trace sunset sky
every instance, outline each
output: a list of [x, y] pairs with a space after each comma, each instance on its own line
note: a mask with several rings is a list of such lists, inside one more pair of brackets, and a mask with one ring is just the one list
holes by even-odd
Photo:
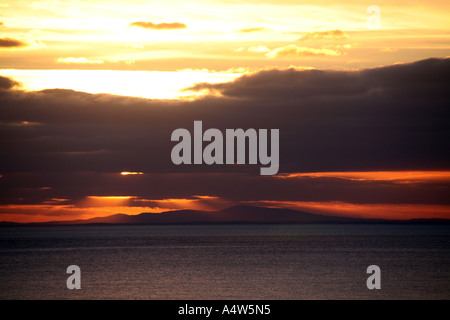
[[[81, 219], [120, 213], [134, 214], [182, 209], [216, 210], [239, 204], [292, 208], [313, 213], [387, 219], [450, 218], [450, 47], [450, 1], [443, 1], [305, 1], [283, 0], [162, 1], [142, 0], [124, 1], [0, 0], [0, 221], [26, 222]], [[280, 129], [280, 172], [273, 176], [259, 176], [259, 165], [174, 165], [171, 161], [171, 132], [179, 127], [192, 130], [194, 120], [202, 120], [205, 128]]]

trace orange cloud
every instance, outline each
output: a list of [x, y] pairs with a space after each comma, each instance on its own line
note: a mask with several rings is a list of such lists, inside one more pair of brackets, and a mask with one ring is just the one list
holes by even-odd
[[82, 219], [88, 219], [98, 217], [104, 217], [118, 213], [121, 213], [131, 215], [136, 215], [145, 212], [159, 213], [161, 212], [170, 211], [170, 209], [154, 207], [137, 207], [116, 205], [95, 207], [87, 207], [81, 208], [74, 205], [40, 205], [0, 205], [0, 221], [20, 222], [24, 223], [37, 222], [60, 221], [66, 221]]
[[131, 215], [136, 215], [145, 212], [157, 213], [178, 210], [198, 210], [207, 211], [223, 209], [234, 204], [219, 197], [208, 195], [195, 195], [189, 198], [177, 198], [147, 199], [134, 196], [124, 195], [104, 196], [92, 195], [75, 202], [70, 199], [60, 198], [49, 198], [37, 204], [16, 204], [0, 205], [0, 221], [21, 222], [34, 222], [65, 221], [103, 217], [119, 213]]
[[188, 26], [183, 23], [176, 22], [170, 23], [157, 23], [142, 21], [138, 21], [136, 22], [130, 23], [129, 27], [130, 26], [133, 26], [142, 28], [147, 29], [165, 30], [176, 29], [184, 29]]
[[450, 171], [371, 171], [367, 172], [323, 172], [301, 173], [280, 174], [275, 177], [280, 178], [334, 178], [355, 181], [390, 181], [396, 183], [414, 183], [442, 181], [450, 181]]
[[79, 205], [83, 207], [98, 207], [119, 206], [128, 206], [130, 202], [130, 200], [134, 197], [130, 196], [88, 196], [87, 198], [82, 201], [81, 201]]
[[219, 199], [219, 197], [213, 196], [199, 195], [195, 195], [194, 198], [202, 199], [211, 200]]
[[8, 38], [4, 38], [0, 39], [0, 48], [10, 48], [19, 47], [23, 47], [27, 45], [25, 42], [16, 39]]
[[23, 121], [19, 121], [21, 122], [13, 122], [6, 124], [9, 126], [17, 127], [32, 126], [38, 126], [42, 125], [41, 123], [37, 122]]
[[340, 51], [327, 48], [317, 48], [303, 47], [295, 45], [287, 45], [289, 46], [280, 47], [275, 49], [265, 54], [269, 57], [274, 58], [292, 56], [337, 56], [341, 55]]
[[265, 31], [266, 29], [267, 28], [258, 27], [255, 27], [251, 28], [246, 28], [237, 30], [237, 32], [244, 33], [249, 33]]
[[50, 204], [56, 204], [65, 202], [69, 202], [70, 200], [71, 199], [59, 198], [51, 198], [49, 199], [44, 201], [41, 203]]
[[398, 220], [418, 219], [429, 218], [450, 219], [450, 205], [420, 204], [386, 204], [382, 203], [372, 204], [358, 204], [338, 201], [322, 202], [290, 201], [254, 201], [246, 203], [253, 205], [280, 208], [286, 208], [303, 211], [311, 213], [332, 216], [341, 216], [355, 218], [377, 219]]
[[178, 198], [156, 199], [144, 199], [134, 198], [132, 202], [140, 203], [138, 202], [146, 203], [153, 206], [174, 210], [188, 209], [191, 210], [201, 210], [208, 211], [212, 210], [221, 209], [231, 205], [228, 201], [223, 200], [219, 197], [204, 195], [196, 195], [191, 198]]
[[340, 30], [330, 30], [328, 31], [320, 31], [305, 33], [299, 40], [299, 41], [310, 40], [317, 40], [328, 39], [339, 40], [348, 39], [349, 37], [344, 31]]

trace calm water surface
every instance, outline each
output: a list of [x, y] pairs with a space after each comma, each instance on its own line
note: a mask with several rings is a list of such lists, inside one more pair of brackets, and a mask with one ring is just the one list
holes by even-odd
[[[442, 225], [185, 225], [181, 226], [64, 226], [42, 227], [0, 227], [0, 299], [379, 299], [450, 299], [450, 226]], [[374, 264], [381, 268], [381, 290], [370, 290], [366, 288], [367, 267]], [[69, 290], [66, 286], [68, 265], [78, 265], [81, 270], [81, 290]]]

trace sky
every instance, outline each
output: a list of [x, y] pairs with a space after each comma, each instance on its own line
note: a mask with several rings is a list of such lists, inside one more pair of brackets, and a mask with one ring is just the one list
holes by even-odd
[[[161, 212], [180, 209], [216, 210], [239, 204], [290, 208], [318, 214], [385, 219], [450, 218], [450, 112], [448, 108], [450, 79], [450, 3], [446, 1], [308, 1], [276, 0], [218, 1], [59, 1], [0, 1], [0, 221], [30, 222], [83, 219], [121, 213]], [[274, 176], [260, 176], [259, 165], [175, 165], [171, 160], [171, 133], [178, 128], [192, 129], [195, 120], [202, 120], [204, 129], [279, 129], [279, 172]]]

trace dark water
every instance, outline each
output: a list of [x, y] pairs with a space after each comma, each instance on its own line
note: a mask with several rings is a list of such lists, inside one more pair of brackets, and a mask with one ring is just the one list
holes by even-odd
[[[6, 227], [0, 228], [0, 299], [6, 299], [390, 299], [450, 299], [450, 226], [439, 225], [197, 225], [181, 226], [100, 226]], [[81, 270], [81, 290], [69, 290], [66, 286], [67, 275], [66, 270], [69, 265], [78, 265]], [[366, 285], [368, 265], [378, 265], [381, 270], [381, 290], [369, 290]]]

